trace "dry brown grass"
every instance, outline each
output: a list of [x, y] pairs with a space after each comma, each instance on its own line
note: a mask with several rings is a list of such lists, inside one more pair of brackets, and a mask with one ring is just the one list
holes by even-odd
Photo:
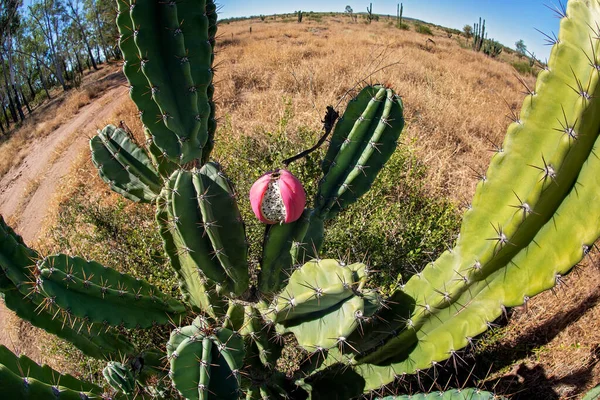
[[[407, 124], [402, 142], [415, 144], [422, 158], [431, 168], [430, 185], [459, 200], [470, 198], [475, 185], [471, 169], [485, 169], [491, 156], [489, 140], [500, 144], [509, 122], [505, 115], [508, 111], [507, 103], [512, 107], [519, 106], [523, 96], [514, 70], [510, 65], [460, 47], [457, 38], [449, 39], [444, 32], [434, 29], [435, 45], [426, 45], [427, 36], [411, 31], [399, 30], [382, 21], [370, 24], [352, 24], [345, 20], [324, 18], [322, 24], [311, 21], [302, 24], [252, 21], [245, 21], [222, 26], [220, 30], [221, 39], [217, 57], [216, 89], [219, 115], [230, 115], [234, 135], [254, 134], [275, 129], [285, 111], [285, 101], [290, 101], [294, 117], [287, 127], [290, 135], [303, 125], [319, 128], [321, 119], [327, 105], [336, 105], [344, 94], [363, 81], [389, 84], [401, 95], [405, 103]], [[532, 85], [533, 79], [527, 76], [527, 81]]]
[[6, 138], [0, 137], [0, 154], [5, 154], [11, 156], [0, 157], [0, 177], [4, 176], [11, 168], [21, 163], [28, 153], [28, 145], [32, 140], [49, 135], [79, 111], [83, 107], [102, 94], [112, 83], [107, 80], [100, 80], [118, 67], [109, 65], [104, 67], [96, 73], [89, 73], [84, 77], [81, 87], [65, 92], [53, 90], [51, 94], [54, 98], [37, 107], [20, 126], [13, 129]]

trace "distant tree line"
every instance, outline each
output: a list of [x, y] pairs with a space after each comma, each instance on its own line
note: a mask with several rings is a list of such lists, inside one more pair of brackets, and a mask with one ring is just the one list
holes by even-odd
[[57, 87], [66, 90], [78, 85], [85, 70], [98, 69], [98, 65], [113, 59], [121, 59], [121, 54], [116, 44], [118, 33], [114, 21], [116, 17], [113, 0], [32, 0], [26, 7], [21, 0], [1, 0], [0, 5], [0, 66], [2, 70], [0, 77], [0, 134], [6, 134], [13, 124], [17, 124], [25, 119], [35, 105], [52, 96], [52, 89]]

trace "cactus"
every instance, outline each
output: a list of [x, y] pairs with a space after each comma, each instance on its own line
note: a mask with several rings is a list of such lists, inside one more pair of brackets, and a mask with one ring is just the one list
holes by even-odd
[[396, 396], [389, 396], [377, 399], [378, 400], [432, 400], [436, 399], [443, 400], [500, 400], [501, 398], [492, 393], [470, 388], [461, 390], [453, 389], [441, 392], [432, 392], [427, 394], [417, 393], [412, 395]]
[[297, 15], [298, 23], [301, 23], [303, 18], [303, 14], [301, 10], [297, 12]]
[[402, 28], [403, 23], [402, 25], [403, 8], [403, 4], [401, 3], [396, 7], [398, 7], [397, 12], [397, 26], [398, 28]]
[[369, 7], [367, 7], [367, 15], [366, 17], [369, 24], [371, 23], [374, 18], [373, 14], [372, 13], [372, 4], [371, 2]]
[[114, 191], [135, 202], [142, 202], [149, 203], [155, 200], [159, 194], [162, 186], [162, 181], [158, 172], [155, 168], [147, 154], [130, 138], [124, 130], [108, 125], [89, 141], [92, 153], [92, 161], [98, 170], [101, 177]]
[[483, 46], [483, 53], [490, 57], [495, 58], [502, 52], [503, 48], [501, 44], [496, 41], [492, 39], [487, 39], [489, 40], [485, 40], [485, 42]]
[[112, 388], [117, 391], [127, 394], [132, 394], [135, 390], [135, 379], [131, 371], [127, 367], [120, 363], [111, 361], [107, 365], [103, 370], [103, 376]]
[[18, 357], [4, 346], [0, 346], [0, 382], [2, 382], [1, 390], [4, 397], [12, 399], [34, 400], [39, 399], [71, 399], [76, 400], [98, 398], [104, 394], [103, 389], [95, 385], [77, 379], [70, 375], [61, 374], [46, 365], [40, 366], [24, 355]]
[[[213, 2], [138, 2], [118, 1], [118, 24], [132, 98], [140, 109], [147, 147], [137, 145], [124, 131], [110, 126], [99, 132], [90, 144], [99, 173], [115, 191], [134, 201], [156, 202], [156, 222], [187, 307], [149, 284], [85, 259], [63, 255], [43, 256], [33, 250], [0, 218], [0, 290], [7, 306], [32, 323], [70, 341], [87, 354], [110, 361], [104, 371], [109, 386], [127, 395], [137, 395], [151, 373], [160, 375], [162, 353], [153, 349], [141, 353], [115, 332], [114, 327], [145, 329], [169, 322], [178, 326], [172, 331], [165, 352], [173, 385], [186, 399], [255, 399], [276, 398], [348, 399], [375, 391], [405, 374], [417, 373], [455, 356], [507, 308], [521, 305], [538, 293], [554, 286], [589, 250], [600, 234], [598, 208], [600, 125], [599, 101], [600, 2], [587, 0], [571, 0], [547, 69], [540, 72], [535, 90], [531, 92], [477, 188], [454, 247], [394, 290], [383, 293], [370, 286], [368, 266], [320, 258], [325, 224], [366, 193], [395, 148], [404, 125], [402, 100], [390, 88], [380, 85], [366, 86], [350, 103], [337, 123], [338, 112], [328, 113], [326, 135], [336, 125], [322, 164], [323, 175], [311, 208], [292, 196], [300, 190], [278, 191], [283, 199], [266, 195], [272, 182], [287, 183], [286, 172], [262, 177], [251, 195], [254, 212], [267, 223], [259, 267], [249, 272], [247, 239], [234, 188], [219, 164], [209, 161], [215, 134], [212, 71], [216, 13]], [[0, 348], [0, 389], [14, 398], [86, 398], [99, 390], [65, 376], [64, 387], [26, 359], [18, 362], [30, 366], [31, 376], [25, 376], [12, 357]], [[287, 376], [277, 368], [288, 334], [310, 355], [295, 376]], [[492, 394], [472, 389], [451, 389], [409, 398], [493, 398]], [[485, 20], [475, 28], [479, 47], [485, 42]], [[275, 216], [262, 203], [276, 198], [275, 211], [286, 211]]]
[[486, 38], [485, 25], [485, 20], [482, 21], [480, 16], [479, 23], [475, 23], [473, 28], [473, 39], [472, 48], [477, 52], [481, 51], [483, 45]]
[[597, 386], [586, 393], [582, 400], [595, 400], [600, 399], [600, 385]]

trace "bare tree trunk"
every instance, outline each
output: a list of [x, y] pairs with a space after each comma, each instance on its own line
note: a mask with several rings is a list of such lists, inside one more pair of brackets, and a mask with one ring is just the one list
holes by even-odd
[[31, 73], [26, 79], [31, 95], [31, 100], [33, 100], [35, 98], [36, 94], [35, 89], [33, 88], [32, 81]]
[[42, 71], [40, 65], [39, 60], [36, 56], [36, 63], [42, 86], [49, 100], [50, 99], [52, 98], [48, 90], [47, 84], [42, 73]]
[[78, 54], [77, 52], [75, 53], [77, 68], [81, 75], [83, 75], [83, 70], [82, 65]]
[[96, 6], [96, 4], [95, 0], [92, 0], [92, 6], [94, 9], [96, 28], [97, 31], [99, 36], [102, 48], [105, 55], [106, 62], [108, 62], [109, 58], [112, 57], [114, 58], [114, 54], [109, 54], [111, 53], [107, 50], [108, 48], [106, 42], [102, 33], [102, 29], [99, 16], [98, 9]]
[[76, 23], [80, 31], [81, 36], [83, 41], [85, 45], [93, 67], [96, 71], [98, 68], [94, 59], [90, 45], [84, 28], [79, 16], [78, 11], [75, 7], [72, 0], [67, 3], [70, 9], [72, 14], [68, 16]]
[[65, 60], [62, 60], [62, 65], [64, 76], [66, 80], [72, 80], [69, 76], [69, 75], [66, 64]]
[[12, 84], [13, 94], [14, 92], [15, 105], [20, 119], [22, 122], [25, 118], [22, 108], [20, 97], [15, 84]]
[[8, 75], [7, 75], [3, 57], [2, 52], [0, 52], [0, 63], [2, 66], [4, 80], [5, 86], [5, 92], [8, 98], [9, 105], [9, 109], [14, 122], [16, 123], [18, 122], [18, 118], [15, 106], [12, 98], [10, 94], [10, 87], [8, 79]]
[[10, 128], [10, 123], [9, 116], [7, 112], [4, 99], [0, 99], [1, 101], [2, 106], [2, 110], [7, 127], [8, 131]]
[[28, 111], [28, 112], [30, 115], [32, 111], [28, 102], [24, 94], [21, 86], [19, 89], [20, 94], [22, 99], [25, 106]]

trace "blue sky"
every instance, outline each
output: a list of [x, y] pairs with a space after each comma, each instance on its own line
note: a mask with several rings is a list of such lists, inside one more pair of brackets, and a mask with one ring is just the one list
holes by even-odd
[[[553, 8], [559, 4], [559, 0], [402, 0], [405, 16], [461, 30], [465, 24], [473, 25], [482, 16], [486, 21], [486, 29], [489, 33], [489, 37], [497, 40], [506, 46], [513, 47], [516, 40], [523, 39], [529, 50], [535, 53], [543, 61], [549, 56], [550, 46], [545, 45], [544, 38], [535, 28], [545, 33], [558, 33], [559, 19], [548, 7]], [[318, 1], [314, 0], [261, 1], [221, 0], [217, 2], [222, 6], [220, 18], [236, 17], [262, 14], [266, 15], [292, 12], [301, 9], [305, 11], [331, 11], [342, 12], [348, 4], [357, 12], [364, 12], [371, 1], [341, 0]], [[398, 1], [372, 1], [374, 13], [396, 15]]]

